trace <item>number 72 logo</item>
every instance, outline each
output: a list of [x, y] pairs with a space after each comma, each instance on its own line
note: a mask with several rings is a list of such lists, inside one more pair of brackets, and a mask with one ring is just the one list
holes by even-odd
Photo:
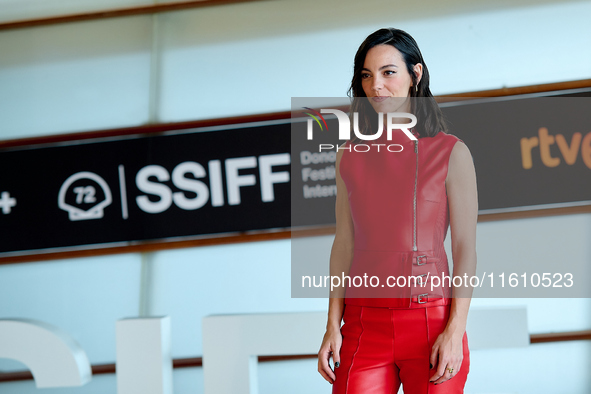
[[69, 213], [69, 220], [74, 221], [93, 219], [98, 219], [104, 217], [104, 208], [112, 203], [112, 197], [110, 189], [107, 183], [97, 174], [90, 172], [78, 172], [69, 177], [61, 186], [58, 197], [58, 204], [59, 208]]

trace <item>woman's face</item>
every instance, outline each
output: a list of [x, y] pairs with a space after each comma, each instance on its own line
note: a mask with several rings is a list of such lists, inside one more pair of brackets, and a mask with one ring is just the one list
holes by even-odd
[[[375, 111], [385, 113], [403, 110], [402, 105], [410, 95], [410, 90], [413, 86], [412, 80], [402, 55], [396, 48], [391, 45], [378, 45], [368, 50], [365, 60], [361, 76], [362, 88]], [[414, 68], [421, 67], [423, 65], [418, 64]], [[400, 98], [398, 99], [388, 99], [389, 97]], [[417, 73], [418, 78], [420, 81], [420, 73]]]

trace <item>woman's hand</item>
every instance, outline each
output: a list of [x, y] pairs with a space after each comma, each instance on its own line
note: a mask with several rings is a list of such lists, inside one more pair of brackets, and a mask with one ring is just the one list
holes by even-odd
[[340, 352], [342, 341], [342, 336], [339, 328], [329, 328], [325, 333], [322, 344], [318, 353], [318, 371], [323, 377], [327, 381], [332, 384], [336, 378], [334, 372], [330, 367], [329, 362], [331, 355], [335, 364], [335, 368], [338, 368], [340, 361]]
[[460, 371], [463, 359], [463, 331], [453, 331], [445, 329], [437, 338], [432, 348], [430, 360], [431, 365], [437, 370], [429, 380], [435, 384], [440, 384], [452, 378]]

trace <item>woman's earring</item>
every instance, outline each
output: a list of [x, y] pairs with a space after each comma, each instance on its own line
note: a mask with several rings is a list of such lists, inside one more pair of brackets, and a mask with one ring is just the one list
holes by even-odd
[[415, 92], [418, 93], [418, 84], [416, 84], [415, 87]]

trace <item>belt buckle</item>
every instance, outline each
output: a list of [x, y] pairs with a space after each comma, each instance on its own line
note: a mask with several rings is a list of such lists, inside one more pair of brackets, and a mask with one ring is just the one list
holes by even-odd
[[[427, 263], [426, 258], [428, 257], [425, 255], [421, 255], [416, 257], [417, 260], [417, 264], [418, 266], [423, 265]], [[425, 261], [423, 262], [421, 262], [423, 257], [424, 259], [425, 257]]]
[[423, 277], [426, 277], [428, 276], [428, 274], [420, 274], [422, 275], [417, 275], [416, 278], [421, 278], [419, 282], [418, 283], [419, 286], [424, 286], [427, 282], [426, 278], [425, 279], [423, 282]]
[[427, 302], [426, 298], [428, 298], [428, 293], [424, 293], [417, 296], [417, 303], [422, 304], [426, 303]]

